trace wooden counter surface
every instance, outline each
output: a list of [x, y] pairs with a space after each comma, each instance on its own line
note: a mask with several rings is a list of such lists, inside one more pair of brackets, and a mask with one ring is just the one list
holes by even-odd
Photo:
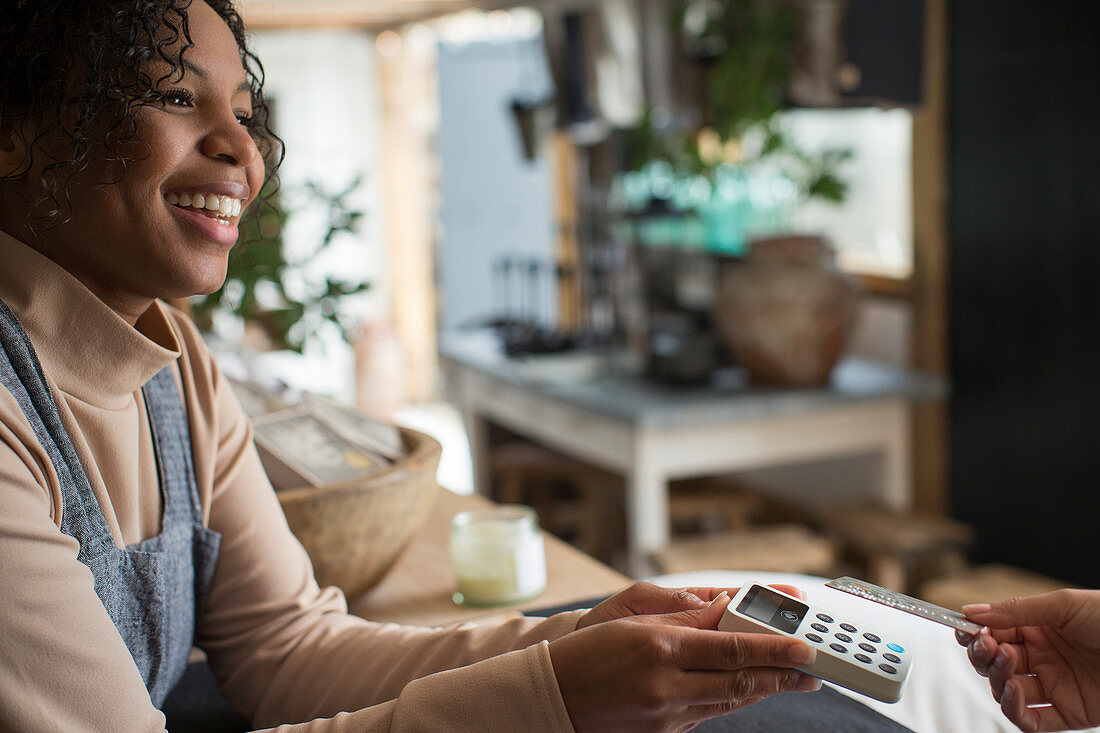
[[351, 612], [372, 621], [434, 626], [469, 621], [490, 620], [506, 613], [565, 605], [574, 602], [610, 595], [630, 584], [631, 579], [544, 532], [548, 574], [547, 588], [539, 597], [521, 604], [483, 608], [469, 608], [455, 604], [451, 598], [456, 586], [447, 544], [450, 520], [457, 512], [491, 506], [488, 500], [480, 496], [462, 495], [441, 489], [432, 512], [421, 531], [380, 584], [349, 604]]

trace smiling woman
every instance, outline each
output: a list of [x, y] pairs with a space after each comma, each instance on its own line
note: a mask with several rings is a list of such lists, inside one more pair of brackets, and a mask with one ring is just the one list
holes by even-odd
[[[225, 0], [0, 0], [0, 469], [0, 731], [164, 731], [166, 704], [184, 673], [193, 644], [204, 650], [224, 695], [253, 725], [292, 730], [682, 730], [785, 689], [813, 690], [820, 684], [793, 669], [815, 655], [802, 641], [717, 632], [726, 596], [716, 588], [675, 591], [638, 584], [592, 610], [476, 627], [429, 629], [373, 624], [351, 616], [338, 588], [318, 588], [308, 557], [291, 533], [252, 443], [252, 428], [192, 323], [162, 299], [214, 291], [223, 281], [240, 220], [261, 189], [273, 139], [266, 131], [260, 67], [247, 48], [239, 17]], [[207, 720], [202, 730], [225, 729]]]
[[[225, 3], [219, 12], [201, 2], [192, 13], [183, 12], [184, 3], [140, 3], [149, 17], [142, 30], [145, 39], [126, 38], [127, 46], [101, 32], [80, 39], [64, 53], [54, 19], [65, 13], [49, 13], [50, 2], [19, 3], [27, 29], [8, 25], [0, 74], [4, 86], [4, 134], [0, 139], [4, 201], [25, 201], [29, 208], [6, 204], [0, 214], [0, 226], [56, 261], [132, 323], [153, 300], [216, 290], [224, 279], [228, 252], [237, 240], [237, 219], [263, 185], [264, 167], [256, 139], [267, 145], [259, 77], [247, 71], [240, 20]], [[21, 59], [15, 48], [32, 46], [47, 68], [2, 68]], [[69, 85], [50, 84], [46, 75], [68, 68], [76, 72], [68, 84], [83, 86], [82, 92], [73, 96]], [[109, 246], [101, 238], [128, 231], [127, 247]]]

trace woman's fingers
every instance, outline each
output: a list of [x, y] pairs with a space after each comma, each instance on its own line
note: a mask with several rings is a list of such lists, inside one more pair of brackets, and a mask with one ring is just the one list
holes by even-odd
[[[736, 595], [740, 588], [739, 587], [725, 588], [701, 587], [686, 587], [677, 590], [689, 593], [707, 602], [714, 600], [720, 593], [726, 592], [731, 598]], [[805, 600], [805, 593], [799, 588], [793, 585], [779, 584], [772, 584], [769, 586], [789, 595]]]
[[707, 587], [688, 587], [677, 589], [691, 594], [706, 602], [710, 602], [723, 592], [726, 592], [731, 597], [736, 594], [738, 589], [717, 588]]
[[723, 716], [761, 701], [770, 695], [788, 691], [813, 692], [822, 689], [822, 680], [794, 671], [766, 670], [746, 670], [733, 675], [758, 675], [753, 681], [753, 689], [746, 694], [742, 694], [746, 690], [730, 690], [730, 674], [709, 672], [692, 673], [708, 678], [702, 683], [715, 692], [711, 694], [703, 693], [707, 697], [715, 697], [712, 701], [690, 706], [685, 711], [684, 727], [680, 730], [689, 730], [704, 721]]
[[690, 730], [705, 721], [726, 715], [759, 702], [774, 694], [791, 691], [812, 692], [821, 689], [822, 682], [814, 677], [793, 671], [763, 670], [746, 670], [735, 673], [700, 672], [691, 674], [705, 687], [699, 698], [700, 703], [688, 706], [679, 717], [679, 731]]
[[757, 698], [738, 702], [724, 702], [702, 705], [692, 706], [683, 711], [683, 718], [686, 722], [679, 730], [684, 731], [693, 729], [703, 722], [727, 715], [740, 709], [760, 702], [763, 698]]
[[798, 598], [804, 601], [806, 600], [806, 595], [803, 590], [795, 586], [780, 584], [770, 584], [770, 587]]
[[577, 629], [621, 618], [672, 613], [701, 609], [707, 604], [702, 598], [686, 589], [666, 588], [648, 583], [640, 582], [632, 585], [596, 606], [578, 621]]
[[691, 628], [681, 627], [674, 630], [675, 643], [672, 652], [673, 661], [683, 670], [736, 670], [751, 667], [773, 667], [786, 668], [806, 665], [816, 660], [816, 650], [803, 642], [778, 635], [716, 632]]
[[732, 672], [699, 671], [686, 673], [683, 677], [684, 688], [691, 690], [690, 699], [693, 703], [705, 705], [728, 703], [735, 703], [740, 708], [754, 701], [783, 692], [803, 691], [808, 692], [820, 689], [820, 680], [795, 670], [788, 670], [765, 668], [750, 668]]

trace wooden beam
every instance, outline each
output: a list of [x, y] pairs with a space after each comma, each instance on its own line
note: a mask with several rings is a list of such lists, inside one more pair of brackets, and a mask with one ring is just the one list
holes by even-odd
[[553, 149], [555, 165], [555, 204], [558, 229], [557, 264], [572, 273], [571, 277], [560, 279], [558, 290], [558, 325], [566, 332], [576, 331], [582, 324], [580, 281], [584, 276], [579, 243], [579, 193], [577, 189], [578, 172], [576, 147], [565, 133], [557, 132], [553, 141]]
[[438, 187], [434, 181], [433, 138], [436, 130], [418, 112], [422, 105], [438, 98], [434, 53], [420, 52], [406, 44], [396, 56], [379, 55], [379, 90], [382, 107], [381, 122], [388, 256], [388, 280], [391, 284], [391, 310], [395, 327], [405, 355], [405, 391], [411, 403], [437, 399], [438, 379], [437, 331], [434, 250]]
[[[912, 278], [913, 314], [912, 351], [916, 368], [942, 375], [948, 374], [947, 333], [947, 144], [947, 0], [927, 0], [926, 9], [923, 105], [914, 114], [913, 145], [914, 270]], [[947, 512], [948, 504], [947, 410], [944, 401], [920, 404], [914, 410], [914, 496], [916, 508], [930, 512]]]

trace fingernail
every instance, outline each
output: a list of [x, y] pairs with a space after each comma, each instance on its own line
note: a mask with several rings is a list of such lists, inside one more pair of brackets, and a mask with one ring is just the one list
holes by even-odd
[[789, 660], [796, 664], [805, 664], [813, 662], [816, 658], [817, 653], [815, 649], [806, 644], [798, 643], [789, 647]]
[[965, 614], [969, 616], [974, 615], [979, 615], [987, 613], [991, 610], [991, 604], [987, 603], [982, 603], [978, 604], [968, 604], [963, 606], [962, 609]]
[[810, 675], [803, 674], [799, 680], [797, 686], [797, 690], [801, 692], [814, 692], [820, 690], [822, 686], [822, 681], [819, 679]]
[[725, 603], [728, 603], [729, 597], [727, 591], [722, 591], [719, 595], [714, 598], [710, 604], [711, 606], [718, 605]]
[[969, 650], [972, 657], [982, 658], [988, 655], [988, 650], [982, 641], [982, 637], [980, 635], [973, 638], [969, 645]]
[[1000, 668], [1005, 667], [1009, 661], [1009, 657], [1006, 648], [1002, 647], [998, 652], [993, 661], [993, 666]]
[[1004, 686], [1001, 701], [1002, 706], [1010, 705], [1015, 694], [1015, 687], [1010, 681]]

